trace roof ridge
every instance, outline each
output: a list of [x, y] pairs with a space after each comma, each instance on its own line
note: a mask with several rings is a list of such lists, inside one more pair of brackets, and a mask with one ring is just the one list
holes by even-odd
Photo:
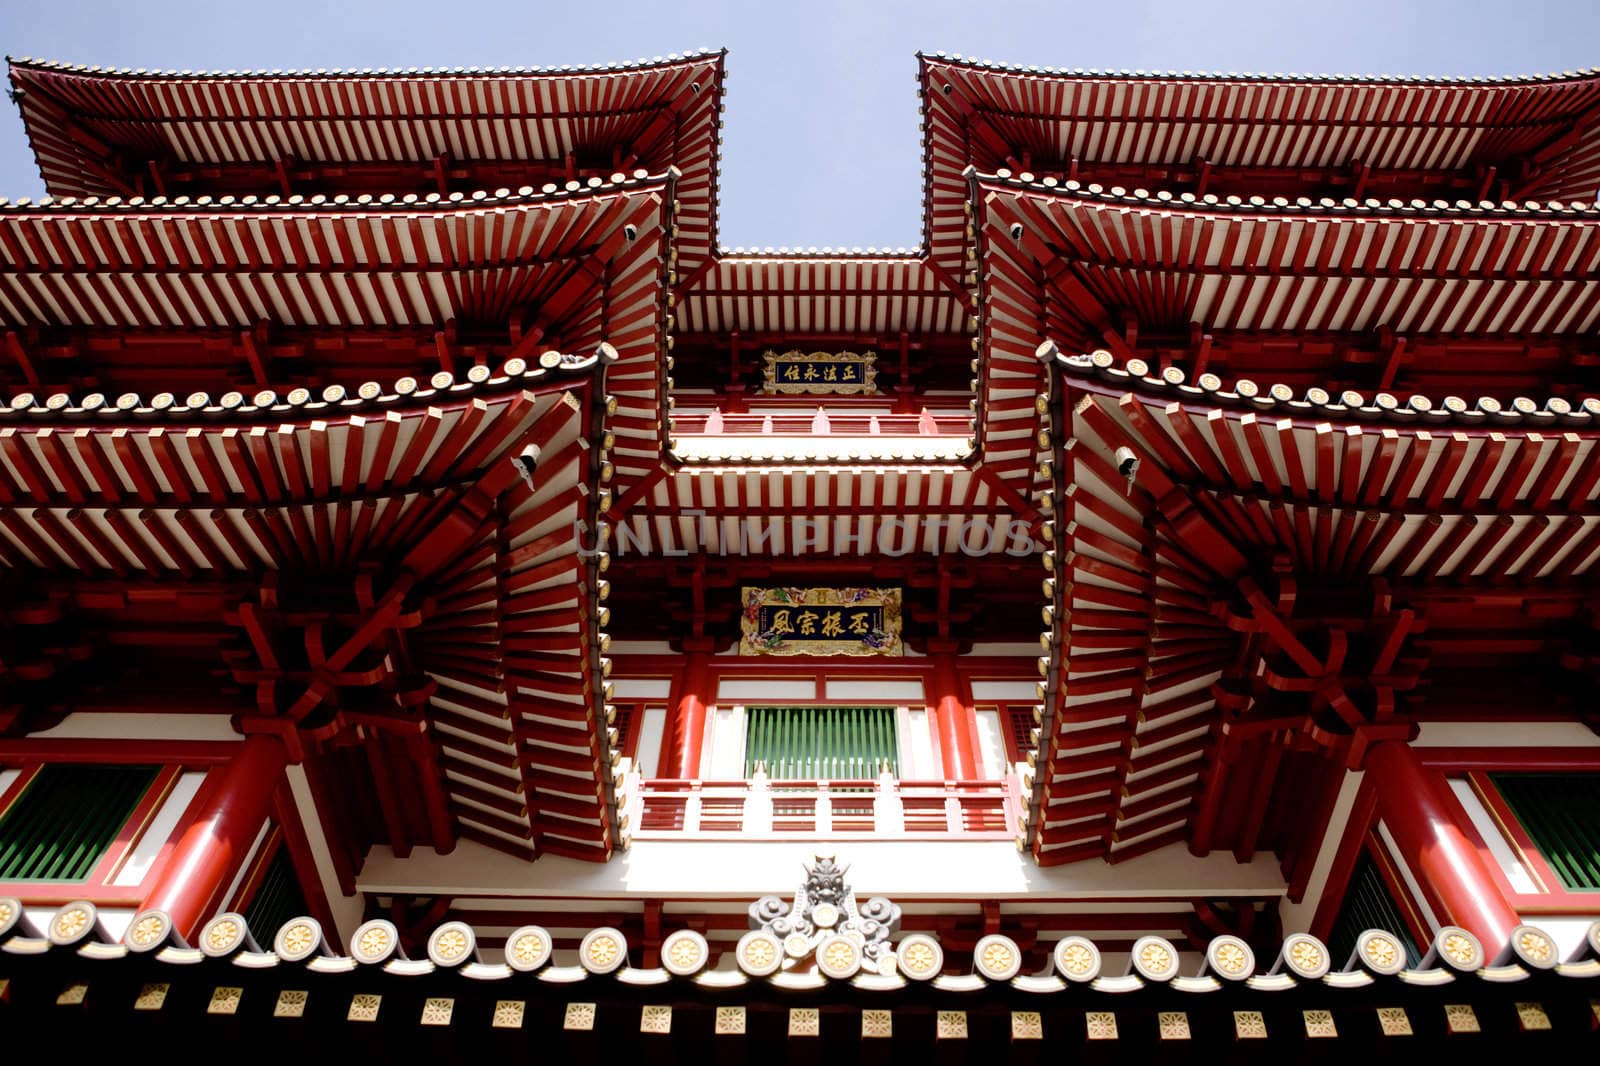
[[1546, 73], [1461, 76], [1277, 72], [1163, 71], [1087, 68], [1071, 68], [1017, 64], [965, 57], [958, 53], [928, 52], [919, 50], [915, 56], [924, 63], [940, 63], [972, 69], [1010, 74], [1092, 79], [1145, 80], [1230, 81], [1266, 83], [1287, 82], [1339, 84], [1496, 86], [1578, 81], [1600, 77], [1600, 67]]
[[1181, 193], [1114, 186], [1108, 189], [1096, 182], [1063, 181], [1049, 176], [1039, 178], [1027, 171], [1015, 174], [1004, 168], [987, 175], [969, 166], [965, 172], [974, 183], [1031, 189], [1110, 204], [1151, 206], [1164, 209], [1209, 211], [1218, 210], [1229, 213], [1280, 212], [1303, 212], [1313, 214], [1378, 214], [1403, 217], [1457, 216], [1463, 215], [1493, 217], [1580, 213], [1587, 213], [1600, 207], [1600, 203], [1579, 200], [1521, 201], [1391, 199], [1366, 198], [1362, 200], [1279, 196], [1274, 197]]
[[723, 58], [729, 53], [726, 47], [715, 49], [703, 47], [684, 52], [633, 60], [584, 65], [465, 67], [348, 68], [217, 70], [183, 70], [93, 66], [31, 57], [4, 57], [10, 67], [57, 73], [152, 80], [190, 78], [205, 79], [228, 78], [327, 78], [464, 77], [589, 75], [661, 68]]

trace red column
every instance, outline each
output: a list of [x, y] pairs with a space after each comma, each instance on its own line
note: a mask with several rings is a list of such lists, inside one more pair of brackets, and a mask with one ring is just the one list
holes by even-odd
[[928, 702], [933, 709], [935, 729], [939, 738], [944, 778], [952, 780], [976, 780], [979, 776], [973, 714], [962, 695], [955, 666], [955, 643], [930, 640], [928, 646], [932, 669], [929, 679]]
[[711, 676], [709, 666], [709, 648], [686, 641], [683, 671], [679, 683], [679, 698], [668, 719], [664, 733], [664, 747], [658, 771], [662, 778], [699, 779], [707, 707], [710, 703]]
[[144, 908], [167, 910], [180, 934], [191, 937], [224, 901], [218, 898], [248, 853], [272, 808], [272, 798], [287, 765], [287, 754], [281, 740], [267, 734], [251, 735], [229, 762], [210, 771], [217, 779], [203, 790], [202, 809], [189, 825], [164, 864], [157, 884], [144, 901]]
[[1479, 936], [1488, 957], [1493, 958], [1508, 941], [1519, 920], [1494, 881], [1487, 863], [1491, 860], [1482, 855], [1461, 829], [1459, 808], [1442, 777], [1424, 768], [1406, 742], [1384, 741], [1369, 749], [1365, 762], [1368, 779], [1374, 783], [1378, 813], [1398, 849], [1443, 922], [1459, 925]]

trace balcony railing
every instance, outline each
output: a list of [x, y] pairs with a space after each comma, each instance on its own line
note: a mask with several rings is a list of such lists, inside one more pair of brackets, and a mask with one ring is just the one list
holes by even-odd
[[1020, 781], [1014, 771], [1001, 781], [900, 781], [887, 773], [875, 779], [841, 780], [771, 780], [759, 771], [748, 780], [725, 781], [668, 779], [639, 780], [630, 773], [624, 783], [623, 811], [634, 839], [796, 839], [845, 836], [903, 839], [1013, 839], [1020, 832], [1023, 803]]
[[783, 436], [823, 434], [850, 436], [968, 436], [972, 430], [971, 415], [893, 414], [867, 414], [833, 410], [821, 415], [804, 411], [759, 414], [705, 413], [676, 413], [672, 415], [672, 430], [679, 435], [774, 435]]

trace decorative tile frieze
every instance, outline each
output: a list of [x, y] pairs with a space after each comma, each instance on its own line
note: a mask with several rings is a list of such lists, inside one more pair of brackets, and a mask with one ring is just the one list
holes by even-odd
[[946, 1010], [939, 1010], [936, 1015], [936, 1037], [940, 1040], [966, 1039], [968, 1035], [967, 1015], [966, 1011]]
[[1086, 1013], [1086, 1022], [1087, 1038], [1091, 1040], [1118, 1040], [1117, 1022], [1114, 1012], [1105, 1011], [1103, 1012], [1091, 1011]]
[[454, 999], [446, 997], [425, 999], [419, 1023], [424, 1026], [450, 1026], [453, 1014]]
[[1472, 1006], [1467, 1004], [1447, 1004], [1444, 1008], [1446, 1016], [1448, 1031], [1453, 1034], [1479, 1033], [1482, 1029]]
[[521, 1000], [500, 1000], [496, 1003], [491, 1027], [503, 1029], [521, 1029], [523, 1026], [526, 1008], [526, 1002]]
[[1011, 1016], [1011, 1036], [1013, 1041], [1020, 1040], [1039, 1040], [1043, 1038], [1041, 1013], [1034, 1011], [1012, 1011]]
[[142, 986], [139, 994], [134, 1003], [133, 1009], [137, 1011], [157, 1011], [161, 1010], [170, 987], [169, 983], [147, 983]]
[[57, 997], [56, 1002], [57, 1006], [83, 1005], [88, 991], [87, 983], [68, 984]]
[[1164, 1040], [1187, 1040], [1191, 1038], [1190, 1027], [1186, 1012], [1175, 1011], [1158, 1012], [1158, 1022], [1160, 1038]]
[[566, 1005], [563, 1028], [569, 1031], [592, 1031], [595, 1025], [596, 1011], [596, 1004], [591, 1002], [585, 1003], [573, 1002]]
[[862, 1023], [861, 1035], [863, 1039], [874, 1038], [892, 1038], [893, 1033], [892, 1018], [892, 1011], [884, 1009], [863, 1010], [861, 1019]]
[[1542, 1004], [1535, 1002], [1517, 1002], [1516, 1007], [1521, 1028], [1524, 1032], [1533, 1031], [1542, 1031], [1551, 1029], [1551, 1022]]
[[818, 1008], [791, 1008], [789, 1012], [788, 1037], [816, 1037], [820, 1035], [820, 1012]]
[[1268, 1035], [1263, 1013], [1259, 1011], [1233, 1011], [1236, 1040], [1257, 1039], [1266, 1039]]
[[378, 994], [354, 994], [347, 1012], [347, 1021], [372, 1022], [377, 1021], [381, 1004], [382, 996]]
[[1405, 1036], [1414, 1035], [1408, 1016], [1403, 1008], [1397, 1007], [1377, 1008], [1376, 1012], [1382, 1032], [1386, 1037]]
[[671, 1033], [672, 1019], [672, 1007], [668, 1005], [644, 1005], [641, 1012], [640, 1027], [640, 1033], [664, 1035]]
[[715, 1019], [715, 1035], [744, 1035], [746, 1031], [747, 1019], [745, 1006], [720, 1006], [716, 1008]]
[[207, 1008], [207, 1013], [215, 1015], [231, 1015], [236, 1014], [242, 1000], [243, 986], [219, 986], [214, 989]]
[[1307, 1037], [1317, 1039], [1334, 1038], [1338, 1036], [1332, 1012], [1328, 1010], [1302, 1010], [1305, 1032]]
[[284, 989], [279, 992], [275, 1005], [273, 1014], [274, 1018], [298, 1018], [303, 1017], [308, 1001], [309, 995], [307, 990]]

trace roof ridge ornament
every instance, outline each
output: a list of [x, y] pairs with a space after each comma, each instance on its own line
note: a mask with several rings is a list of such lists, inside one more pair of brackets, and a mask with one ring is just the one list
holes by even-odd
[[803, 864], [807, 877], [796, 889], [791, 902], [776, 895], [763, 896], [748, 907], [751, 931], [768, 933], [782, 945], [785, 954], [796, 961], [812, 955], [824, 941], [842, 938], [855, 946], [862, 958], [861, 966], [874, 970], [892, 964], [890, 939], [900, 928], [901, 908], [885, 897], [870, 897], [864, 905], [858, 902], [854, 888], [845, 881], [849, 866], [840, 866], [833, 855], [816, 855], [811, 863]]

